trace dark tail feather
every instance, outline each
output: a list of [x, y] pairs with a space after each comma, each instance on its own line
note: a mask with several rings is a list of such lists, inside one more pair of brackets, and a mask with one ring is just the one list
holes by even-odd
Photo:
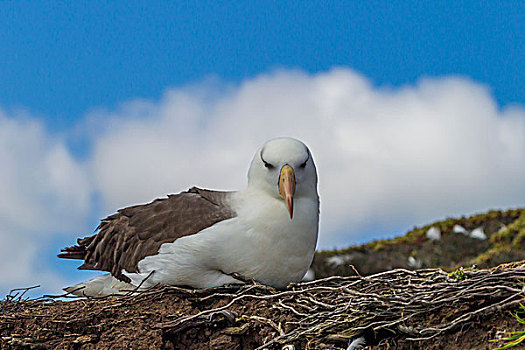
[[61, 258], [70, 259], [78, 259], [83, 260], [85, 257], [87, 252], [84, 246], [72, 246], [61, 250], [62, 253], [57, 255], [57, 257]]
[[71, 259], [75, 259], [84, 260], [88, 253], [88, 247], [96, 237], [96, 235], [86, 237], [77, 239], [77, 245], [73, 246], [67, 247], [61, 250], [62, 253], [56, 256], [60, 258]]

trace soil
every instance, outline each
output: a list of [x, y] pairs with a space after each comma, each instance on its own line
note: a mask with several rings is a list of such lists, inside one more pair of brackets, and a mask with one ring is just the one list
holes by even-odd
[[[233, 286], [206, 290], [196, 290], [167, 287], [133, 296], [81, 299], [69, 301], [51, 299], [33, 300], [5, 300], [0, 302], [0, 349], [7, 349], [179, 349], [200, 350], [204, 349], [233, 350], [256, 349], [283, 332], [287, 332], [305, 319], [294, 312], [283, 312], [276, 299], [265, 299], [265, 296], [283, 292], [266, 287]], [[525, 328], [511, 316], [510, 311], [516, 311], [515, 307], [500, 309], [488, 315], [482, 313], [457, 327], [429, 340], [417, 341], [407, 340], [408, 335], [400, 333], [375, 332], [369, 328], [363, 333], [370, 349], [495, 349], [497, 345], [488, 341], [511, 331], [521, 330]], [[420, 315], [406, 324], [407, 329], [446, 323], [473, 310], [484, 308], [490, 299], [469, 300], [457, 305], [451, 305]], [[349, 340], [336, 337], [335, 332], [332, 338], [324, 334], [326, 342], [308, 348], [309, 337], [300, 337], [287, 348], [276, 342], [265, 348], [270, 350], [295, 349], [347, 349]], [[257, 290], [258, 299], [244, 299], [232, 304], [233, 297], [250, 288]], [[217, 310], [201, 317], [187, 318], [212, 308]], [[512, 269], [518, 267], [524, 277], [523, 264], [501, 267]], [[328, 280], [320, 285], [328, 288], [334, 284]], [[289, 292], [297, 290], [297, 284], [284, 291]], [[307, 309], [300, 309], [298, 303], [296, 309], [307, 313]], [[188, 322], [179, 322], [182, 318]]]

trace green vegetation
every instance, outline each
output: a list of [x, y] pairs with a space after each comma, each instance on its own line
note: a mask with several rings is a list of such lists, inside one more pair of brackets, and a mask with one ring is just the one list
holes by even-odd
[[[446, 271], [453, 271], [462, 266], [469, 267], [476, 265], [480, 268], [486, 268], [513, 261], [525, 260], [525, 209], [513, 209], [505, 211], [494, 210], [468, 217], [454, 218], [449, 218], [420, 227], [415, 227], [404, 235], [388, 239], [384, 239], [342, 249], [320, 252], [316, 254], [312, 268], [318, 278], [336, 275], [352, 275], [357, 272], [362, 275], [368, 275], [397, 268], [415, 269], [420, 268], [434, 268], [439, 267]], [[454, 225], [460, 225], [468, 232], [481, 228], [488, 239], [480, 239], [458, 232], [454, 232]], [[431, 240], [426, 237], [426, 233], [432, 226], [441, 232], [441, 240]], [[342, 263], [338, 264], [331, 260], [332, 256], [339, 256]]]
[[[499, 339], [494, 339], [489, 341], [496, 342], [506, 341], [508, 342], [504, 345], [493, 350], [498, 350], [510, 348], [519, 345], [525, 341], [525, 330], [520, 331], [508, 332], [509, 336]], [[525, 325], [525, 321], [518, 315], [525, 313], [525, 306], [520, 304], [518, 311], [514, 313], [511, 313], [514, 318], [520, 323]]]
[[448, 278], [452, 279], [457, 281], [465, 279], [466, 277], [463, 266], [448, 274]]
[[473, 228], [482, 226], [489, 221], [500, 221], [504, 218], [509, 217], [520, 218], [516, 221], [507, 227], [507, 229], [499, 233], [492, 235], [497, 237], [491, 238], [490, 242], [495, 243], [500, 239], [504, 239], [504, 235], [513, 235], [521, 231], [516, 240], [511, 240], [514, 245], [520, 244], [520, 249], [525, 248], [525, 209], [513, 209], [504, 212], [495, 210], [490, 211], [486, 213], [477, 214], [467, 218], [449, 218], [421, 227], [415, 227], [404, 235], [388, 239], [379, 240], [356, 246], [354, 246], [344, 249], [319, 252], [322, 254], [328, 253], [331, 255], [347, 253], [351, 251], [360, 250], [368, 248], [374, 251], [378, 251], [394, 245], [416, 243], [422, 240], [426, 239], [425, 235], [429, 228], [434, 227], [438, 228], [440, 232], [451, 233], [455, 224], [466, 227]]
[[491, 237], [493, 242], [507, 242], [511, 244], [512, 248], [517, 249], [521, 249], [525, 248], [525, 211], [523, 211], [518, 219], [511, 224], [503, 231]]
[[491, 247], [487, 250], [471, 260], [471, 263], [484, 266], [491, 266], [509, 259], [508, 257], [512, 256], [516, 253], [522, 252], [525, 248], [525, 210], [521, 210], [519, 217], [505, 228], [491, 235], [489, 239]]

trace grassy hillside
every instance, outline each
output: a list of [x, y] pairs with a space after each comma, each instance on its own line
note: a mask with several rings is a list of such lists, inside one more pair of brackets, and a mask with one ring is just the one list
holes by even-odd
[[[368, 275], [396, 268], [404, 268], [412, 270], [422, 268], [440, 267], [449, 271], [453, 270], [460, 266], [469, 267], [476, 265], [481, 268], [492, 267], [502, 263], [525, 260], [525, 209], [515, 209], [506, 211], [490, 211], [486, 213], [454, 219], [450, 218], [411, 230], [402, 236], [391, 239], [375, 241], [370, 243], [339, 250], [323, 251], [316, 254], [312, 267], [317, 278], [321, 278], [334, 275], [356, 275], [356, 270], [362, 275]], [[480, 231], [484, 234], [486, 239], [479, 239]], [[438, 231], [440, 236], [439, 240], [431, 238], [436, 235]], [[473, 231], [478, 234], [478, 238], [472, 236]]]

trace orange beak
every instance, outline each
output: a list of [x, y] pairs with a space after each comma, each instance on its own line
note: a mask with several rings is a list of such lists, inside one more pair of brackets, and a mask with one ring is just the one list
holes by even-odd
[[279, 191], [281, 195], [286, 202], [289, 211], [290, 219], [293, 219], [293, 198], [295, 191], [295, 186], [296, 184], [294, 171], [292, 167], [288, 165], [284, 165], [281, 169], [279, 179]]

